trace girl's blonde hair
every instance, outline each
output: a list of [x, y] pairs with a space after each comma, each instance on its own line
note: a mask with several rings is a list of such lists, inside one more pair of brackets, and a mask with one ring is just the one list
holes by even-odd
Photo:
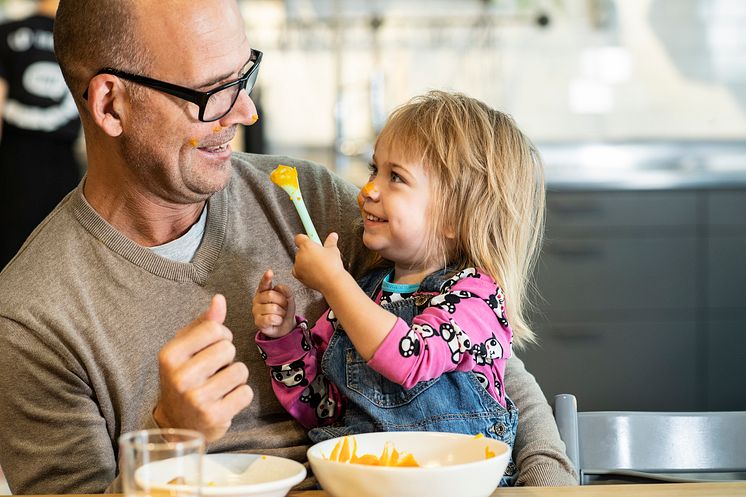
[[387, 147], [405, 161], [423, 164], [432, 184], [431, 235], [427, 241], [424, 258], [461, 269], [475, 265], [494, 278], [506, 294], [507, 311], [517, 347], [536, 340], [524, 314], [528, 306], [529, 283], [543, 235], [545, 203], [543, 166], [534, 145], [517, 127], [511, 117], [463, 94], [432, 91], [398, 108], [392, 113], [377, 140], [376, 147]]

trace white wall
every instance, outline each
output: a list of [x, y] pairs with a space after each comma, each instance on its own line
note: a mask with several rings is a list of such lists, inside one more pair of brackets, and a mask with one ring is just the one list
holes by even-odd
[[[374, 136], [370, 100], [370, 80], [377, 74], [384, 74], [382, 109], [386, 113], [412, 96], [433, 87], [463, 91], [513, 115], [525, 131], [536, 141], [697, 139], [716, 140], [743, 139], [746, 135], [746, 33], [742, 28], [746, 19], [746, 3], [738, 0], [576, 0], [541, 1], [413, 0], [407, 2], [342, 0], [280, 2], [247, 0], [243, 5], [251, 44], [266, 51], [260, 80], [268, 138], [274, 149], [332, 146], [335, 136], [335, 102], [341, 103], [342, 136], [349, 151], [364, 150]], [[370, 14], [381, 12], [385, 21], [378, 32], [380, 58], [376, 62], [372, 31], [367, 24]], [[552, 20], [547, 28], [540, 29], [533, 20], [543, 8]], [[335, 11], [344, 19], [336, 35], [332, 26]], [[447, 18], [457, 18], [450, 27]]]

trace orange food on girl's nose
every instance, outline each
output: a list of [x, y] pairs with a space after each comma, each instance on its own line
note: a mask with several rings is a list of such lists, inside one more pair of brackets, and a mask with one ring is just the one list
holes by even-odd
[[367, 184], [362, 187], [360, 194], [364, 196], [369, 196], [373, 193], [377, 193], [377, 190], [374, 183], [372, 182], [368, 182]]

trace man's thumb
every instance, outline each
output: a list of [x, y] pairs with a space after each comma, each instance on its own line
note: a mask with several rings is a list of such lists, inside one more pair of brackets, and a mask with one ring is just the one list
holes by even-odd
[[220, 324], [223, 324], [227, 311], [227, 306], [225, 298], [222, 294], [215, 294], [212, 299], [209, 307], [202, 315], [203, 320], [209, 320], [214, 321]]

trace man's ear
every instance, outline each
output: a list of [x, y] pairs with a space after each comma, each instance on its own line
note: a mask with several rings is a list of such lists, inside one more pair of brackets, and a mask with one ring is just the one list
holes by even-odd
[[87, 104], [88, 110], [94, 122], [107, 134], [113, 137], [119, 136], [123, 132], [122, 119], [123, 113], [127, 111], [128, 98], [126, 89], [120, 79], [112, 75], [106, 74], [101, 74], [94, 77], [89, 83]]

